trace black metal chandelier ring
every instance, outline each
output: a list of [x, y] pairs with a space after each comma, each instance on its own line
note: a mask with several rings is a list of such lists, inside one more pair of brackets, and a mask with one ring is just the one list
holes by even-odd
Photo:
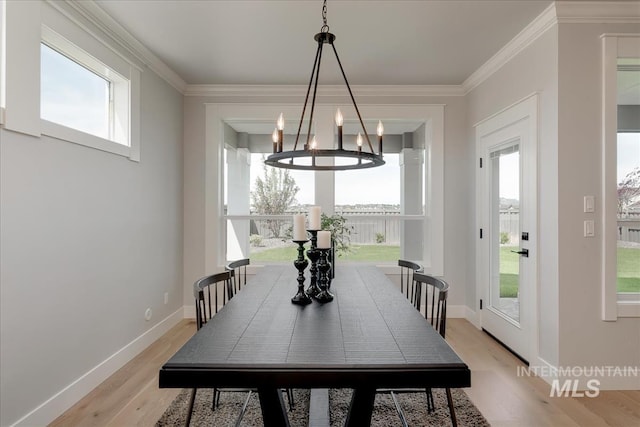
[[[349, 170], [369, 168], [380, 166], [386, 163], [380, 156], [374, 153], [350, 150], [338, 149], [312, 149], [310, 150], [303, 150], [285, 151], [272, 154], [265, 161], [266, 165], [277, 167], [300, 170], [332, 170], [336, 171], [341, 170]], [[352, 158], [358, 161], [351, 164], [319, 165], [315, 162], [317, 158]], [[292, 159], [303, 159], [308, 158], [312, 160], [306, 164], [294, 163]]]

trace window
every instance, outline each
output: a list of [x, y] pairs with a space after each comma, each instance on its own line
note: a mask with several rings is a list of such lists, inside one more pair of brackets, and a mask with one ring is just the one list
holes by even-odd
[[139, 154], [138, 116], [139, 94], [139, 71], [101, 45], [83, 39], [87, 46], [92, 45], [98, 56], [94, 56], [49, 27], [43, 25], [40, 49], [40, 114], [42, 121], [42, 133], [55, 138], [126, 156], [133, 160], [138, 160]]
[[[300, 116], [299, 104], [206, 104], [207, 173], [206, 212], [207, 230], [223, 229], [223, 233], [208, 233], [205, 244], [211, 269], [228, 261], [249, 256], [257, 265], [269, 262], [291, 262], [296, 256], [296, 249], [290, 238], [293, 214], [307, 211], [310, 205], [320, 206], [324, 214], [343, 214], [354, 227], [351, 237], [354, 245], [366, 237], [371, 249], [383, 247], [385, 254], [362, 259], [358, 252], [353, 260], [343, 256], [342, 261], [361, 261], [389, 265], [388, 272], [394, 273], [398, 257], [420, 260], [429, 274], [443, 275], [443, 138], [444, 108], [439, 105], [359, 105], [361, 115], [383, 119], [385, 123], [385, 166], [369, 170], [347, 171], [299, 171], [267, 167], [267, 174], [275, 174], [277, 182], [284, 181], [286, 171], [299, 189], [294, 199], [290, 199], [278, 213], [260, 213], [250, 193], [257, 188], [256, 179], [265, 176], [261, 158], [272, 151], [271, 135], [277, 117], [282, 112], [286, 118]], [[315, 134], [321, 142], [335, 140], [334, 114], [337, 106], [344, 112], [348, 110], [341, 105], [317, 105], [315, 113]], [[287, 118], [285, 129], [294, 134], [285, 134], [285, 145], [293, 142], [298, 124]], [[353, 210], [366, 204], [383, 210], [379, 212], [367, 212], [366, 219]], [[357, 117], [345, 117], [345, 123], [357, 121]], [[365, 230], [366, 222], [380, 227]], [[356, 186], [346, 185], [351, 180]], [[377, 191], [366, 192], [370, 188]]]
[[608, 321], [615, 321], [619, 317], [640, 317], [640, 251], [640, 87], [636, 84], [640, 79], [640, 36], [618, 34], [603, 36], [603, 193], [603, 273], [602, 282], [603, 296], [602, 319]]
[[110, 103], [113, 86], [109, 80], [69, 58], [42, 42], [41, 67], [41, 118], [106, 139], [112, 139], [111, 131], [112, 115]]
[[[248, 149], [229, 146], [224, 149], [225, 167], [225, 210], [227, 214], [227, 260], [231, 260], [249, 257], [256, 262], [279, 262], [292, 260], [294, 256], [290, 243], [292, 231], [292, 214], [308, 212], [310, 206], [314, 204], [315, 182], [313, 174], [303, 171], [274, 168], [264, 165], [264, 160], [269, 153], [263, 148], [253, 147], [258, 152], [252, 152]], [[251, 135], [270, 143], [270, 135]]]
[[[616, 256], [617, 260], [616, 277], [616, 289], [618, 293], [618, 299], [629, 299], [640, 293], [640, 132], [619, 132], [617, 140], [617, 230], [618, 235]], [[638, 81], [640, 81], [640, 71], [638, 71]]]
[[[401, 192], [404, 187], [401, 183], [401, 173], [398, 153], [384, 153], [385, 165], [370, 169], [341, 171], [337, 174], [335, 182], [335, 213], [347, 219], [346, 224], [351, 228], [350, 251], [342, 256], [347, 261], [364, 261], [380, 263], [395, 263], [400, 258], [401, 244], [404, 240], [402, 231], [405, 224], [401, 217]], [[413, 259], [421, 259], [422, 250], [420, 249]], [[416, 183], [420, 188], [418, 179]]]

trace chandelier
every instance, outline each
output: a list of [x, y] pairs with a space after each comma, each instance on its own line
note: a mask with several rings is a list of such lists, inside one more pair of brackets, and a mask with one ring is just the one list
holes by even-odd
[[[378, 152], [376, 153], [371, 142], [335, 47], [334, 43], [336, 36], [330, 32], [327, 23], [327, 11], [326, 0], [324, 0], [322, 11], [323, 27], [314, 37], [318, 44], [312, 72], [305, 99], [293, 149], [289, 151], [283, 150], [284, 117], [281, 113], [278, 119], [276, 128], [273, 133], [273, 153], [268, 156], [264, 163], [270, 166], [282, 168], [304, 170], [346, 170], [370, 168], [384, 165], [383, 154], [383, 135], [384, 129], [382, 123], [378, 122], [377, 130], [378, 142]], [[343, 117], [339, 108], [336, 112], [335, 118], [337, 129], [337, 148], [333, 149], [318, 148], [315, 136], [311, 137], [319, 74], [324, 44], [330, 44], [334, 53], [363, 132], [357, 135], [353, 149], [345, 149], [343, 143]], [[299, 148], [300, 136], [312, 86], [313, 90], [306, 141], [303, 146]], [[328, 165], [315, 163], [317, 158], [334, 158], [334, 164]], [[368, 146], [363, 150], [363, 134]], [[342, 159], [337, 165], [335, 159]]]

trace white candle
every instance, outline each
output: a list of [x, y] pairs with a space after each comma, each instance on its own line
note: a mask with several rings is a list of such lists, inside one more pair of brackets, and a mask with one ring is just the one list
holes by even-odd
[[293, 215], [293, 240], [299, 241], [303, 241], [308, 240], [307, 237], [305, 225], [305, 216], [301, 214]]
[[309, 216], [309, 229], [312, 230], [320, 230], [321, 228], [321, 210], [320, 206], [312, 206], [310, 207]]
[[330, 249], [331, 247], [331, 233], [332, 232], [323, 230], [318, 232], [317, 243], [317, 248], [322, 249]]

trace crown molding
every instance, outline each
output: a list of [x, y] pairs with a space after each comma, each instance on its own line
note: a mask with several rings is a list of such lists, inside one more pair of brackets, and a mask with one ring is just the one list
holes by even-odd
[[[304, 97], [309, 86], [303, 85], [193, 85], [189, 84], [184, 91], [185, 96], [232, 97]], [[458, 85], [356, 85], [350, 87], [355, 95], [361, 97], [405, 97], [450, 96], [464, 96], [464, 89]], [[347, 96], [348, 92], [345, 85], [320, 85], [318, 89], [318, 95], [323, 97], [340, 96]]]
[[633, 1], [556, 1], [556, 15], [559, 23], [640, 23], [640, 1], [635, 0]]
[[87, 20], [99, 30], [149, 68], [178, 91], [183, 94], [187, 86], [186, 82], [175, 72], [162, 61], [92, 0], [78, 1], [66, 0], [65, 4], [74, 10]]
[[463, 82], [462, 86], [466, 95], [528, 46], [539, 37], [556, 24], [571, 23], [640, 23], [640, 1], [635, 0], [631, 1], [555, 1], [499, 51]]
[[465, 94], [468, 93], [488, 78], [553, 26], [557, 23], [556, 12], [556, 3], [552, 3], [517, 35], [466, 79], [462, 84]]

